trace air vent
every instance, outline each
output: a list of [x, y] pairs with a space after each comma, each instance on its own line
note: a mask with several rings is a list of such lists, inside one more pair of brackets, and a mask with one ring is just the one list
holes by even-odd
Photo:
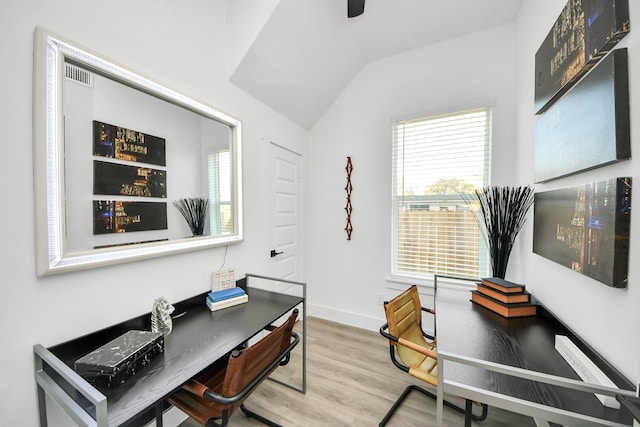
[[65, 62], [65, 77], [70, 80], [89, 87], [92, 87], [92, 74], [88, 71], [71, 64]]

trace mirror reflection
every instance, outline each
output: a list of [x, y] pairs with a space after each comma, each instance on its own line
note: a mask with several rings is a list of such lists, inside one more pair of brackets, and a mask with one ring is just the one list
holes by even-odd
[[[38, 226], [38, 274], [47, 274], [238, 242], [242, 240], [240, 174], [240, 122], [213, 109], [181, 95], [38, 28], [37, 77], [35, 95], [35, 126], [45, 128], [36, 134], [36, 197]], [[201, 202], [186, 213], [177, 208], [194, 199]], [[187, 220], [192, 216], [202, 217], [201, 226], [194, 229]], [[42, 101], [45, 109], [37, 108]]]

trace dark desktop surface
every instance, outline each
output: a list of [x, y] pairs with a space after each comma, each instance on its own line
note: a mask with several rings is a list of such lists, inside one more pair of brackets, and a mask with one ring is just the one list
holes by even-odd
[[[477, 359], [562, 377], [580, 380], [578, 375], [555, 349], [555, 335], [567, 335], [619, 388], [633, 391], [636, 387], [541, 305], [536, 316], [516, 318], [505, 318], [470, 301], [470, 290], [456, 290], [437, 288], [437, 328], [438, 350]], [[631, 418], [623, 411], [605, 407], [592, 393], [582, 392], [446, 361], [444, 368], [445, 379], [533, 402], [610, 420], [631, 424]]]
[[[250, 300], [246, 303], [212, 312], [205, 305], [206, 292], [176, 304], [173, 316], [173, 331], [165, 337], [164, 350], [133, 376], [117, 387], [95, 387], [108, 398], [108, 426], [116, 426], [130, 423], [133, 418], [148, 409], [152, 411], [155, 405], [211, 364], [223, 357], [277, 319], [302, 302], [302, 298], [250, 288], [247, 292]], [[49, 348], [51, 352], [72, 369], [76, 360], [130, 330], [150, 330], [150, 314], [146, 314], [96, 332]], [[90, 403], [65, 386], [66, 391], [95, 417], [95, 410]], [[65, 383], [62, 379], [45, 367], [49, 374], [57, 378], [56, 382]]]

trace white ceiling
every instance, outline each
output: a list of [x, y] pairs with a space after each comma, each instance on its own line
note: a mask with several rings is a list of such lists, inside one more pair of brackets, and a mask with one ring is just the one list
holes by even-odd
[[310, 129], [365, 64], [374, 60], [514, 21], [523, 0], [366, 0], [365, 13], [357, 18], [347, 19], [347, 0], [278, 0], [254, 40], [250, 43], [231, 76], [233, 83], [306, 129]]

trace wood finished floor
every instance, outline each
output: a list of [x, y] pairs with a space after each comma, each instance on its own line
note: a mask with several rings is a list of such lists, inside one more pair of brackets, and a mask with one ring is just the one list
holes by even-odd
[[[378, 333], [347, 326], [321, 319], [309, 317], [307, 321], [307, 391], [304, 395], [272, 381], [265, 381], [245, 402], [247, 407], [286, 427], [309, 426], [335, 426], [364, 427], [377, 426], [388, 410], [407, 385], [413, 383], [426, 386], [418, 380], [412, 381], [411, 377], [393, 366], [389, 357], [388, 344]], [[436, 401], [414, 391], [399, 409], [387, 425], [391, 427], [436, 426]], [[490, 407], [487, 420], [472, 425], [480, 427], [521, 427], [536, 426], [531, 418]], [[300, 345], [290, 364], [277, 370], [273, 375], [279, 378], [300, 383]], [[229, 425], [238, 427], [263, 425], [239, 411], [232, 416]], [[445, 407], [445, 426], [464, 426], [463, 415]], [[196, 427], [197, 423], [187, 420], [178, 427]], [[456, 403], [462, 404], [461, 400], [453, 398]]]

